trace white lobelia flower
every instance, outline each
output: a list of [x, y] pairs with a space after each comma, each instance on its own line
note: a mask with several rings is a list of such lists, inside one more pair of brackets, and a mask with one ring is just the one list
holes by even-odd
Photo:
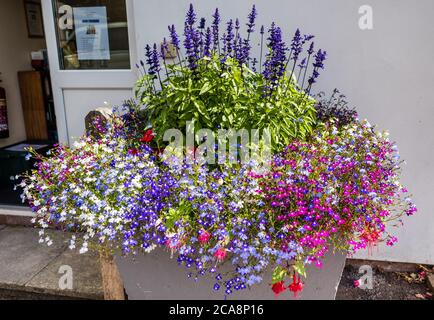
[[79, 251], [80, 254], [84, 254], [88, 252], [89, 251], [88, 248], [83, 246]]

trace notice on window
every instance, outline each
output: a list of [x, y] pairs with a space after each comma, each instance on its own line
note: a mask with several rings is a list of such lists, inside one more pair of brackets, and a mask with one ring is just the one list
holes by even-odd
[[77, 7], [73, 9], [78, 59], [81, 60], [110, 60], [110, 53], [108, 32], [107, 15], [106, 7], [103, 6], [99, 7]]

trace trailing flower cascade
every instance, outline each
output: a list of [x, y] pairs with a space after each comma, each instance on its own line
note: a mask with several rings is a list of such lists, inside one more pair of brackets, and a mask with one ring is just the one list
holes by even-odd
[[[52, 227], [73, 233], [68, 246], [83, 253], [94, 247], [129, 254], [148, 253], [159, 247], [175, 255], [178, 264], [186, 268], [188, 277], [198, 280], [202, 277], [214, 277], [213, 290], [229, 295], [266, 281], [277, 296], [288, 290], [296, 296], [303, 290], [307, 264], [321, 267], [326, 253], [334, 249], [353, 253], [366, 248], [370, 250], [380, 242], [392, 246], [398, 239], [388, 232], [390, 224], [402, 224], [401, 216], [412, 216], [417, 210], [406, 190], [399, 182], [402, 162], [395, 144], [389, 140], [387, 132], [379, 132], [365, 120], [358, 120], [356, 111], [348, 109], [343, 95], [334, 92], [331, 99], [318, 101], [309, 94], [323, 67], [327, 52], [314, 49], [313, 36], [296, 33], [289, 47], [284, 43], [281, 29], [273, 23], [265, 40], [265, 27], [259, 29], [260, 43], [269, 42], [258, 59], [251, 56], [257, 14], [255, 6], [248, 16], [247, 36], [243, 39], [239, 20], [230, 20], [223, 35], [220, 13], [215, 11], [211, 26], [207, 27], [205, 19], [197, 19], [192, 5], [187, 14], [183, 41], [179, 38], [175, 26], [169, 26], [170, 41], [164, 41], [160, 51], [156, 44], [145, 47], [146, 61], [137, 66], [143, 73], [136, 90], [137, 100], [126, 102], [121, 112], [114, 113], [107, 123], [96, 122], [97, 135], [84, 137], [71, 147], [58, 146], [45, 157], [32, 152], [38, 161], [35, 170], [17, 179], [17, 185], [23, 189], [22, 197], [36, 214], [35, 225], [40, 228], [40, 242], [51, 245], [53, 241], [45, 230]], [[182, 129], [191, 118], [198, 128], [272, 128], [274, 154], [265, 167], [253, 161], [209, 165], [200, 160], [163, 155], [162, 133], [169, 128]], [[176, 50], [176, 61], [170, 64], [164, 58], [171, 44]], [[274, 270], [271, 279], [263, 278], [269, 268]]]

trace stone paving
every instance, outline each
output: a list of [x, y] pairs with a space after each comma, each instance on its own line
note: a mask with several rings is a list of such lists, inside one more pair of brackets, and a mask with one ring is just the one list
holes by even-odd
[[[48, 231], [53, 241], [53, 245], [49, 247], [38, 243], [39, 238], [37, 229], [22, 227], [8, 227], [0, 225], [0, 297], [7, 298], [37, 299], [42, 297], [46, 298], [89, 299], [103, 299], [102, 281], [98, 256], [95, 252], [81, 255], [76, 251], [69, 250], [64, 233], [53, 231]], [[65, 274], [65, 270], [72, 273], [72, 289], [60, 289], [59, 281]]]

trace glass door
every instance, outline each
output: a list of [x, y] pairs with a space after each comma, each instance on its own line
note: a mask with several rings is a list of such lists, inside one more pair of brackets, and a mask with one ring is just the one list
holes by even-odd
[[50, 62], [59, 136], [60, 143], [70, 144], [84, 133], [84, 119], [88, 112], [100, 107], [120, 105], [125, 100], [131, 97], [137, 77], [135, 65], [137, 54], [135, 42], [133, 0], [42, 0], [43, 11], [48, 52]]

